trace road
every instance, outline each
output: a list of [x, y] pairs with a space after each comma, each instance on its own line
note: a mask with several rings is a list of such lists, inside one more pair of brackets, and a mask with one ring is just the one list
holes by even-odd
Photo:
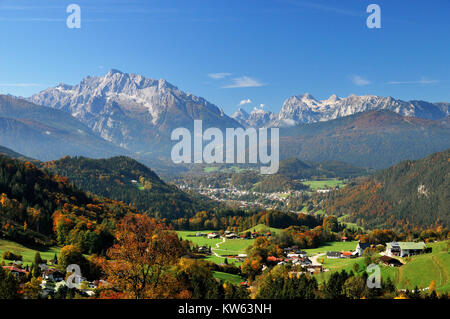
[[312, 265], [316, 266], [323, 265], [317, 261], [318, 258], [322, 256], [324, 256], [327, 254], [325, 253], [321, 253], [316, 255], [315, 255], [310, 258], [311, 262], [312, 260]]
[[[220, 237], [222, 238], [222, 242], [216, 244], [216, 248], [219, 248], [220, 245], [224, 243], [225, 243], [226, 240], [225, 237]], [[222, 257], [218, 254], [217, 254], [213, 248], [211, 250], [213, 254], [217, 257], [219, 257], [224, 258]]]

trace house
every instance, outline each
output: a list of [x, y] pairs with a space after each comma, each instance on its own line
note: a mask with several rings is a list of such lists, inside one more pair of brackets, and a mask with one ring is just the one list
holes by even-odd
[[15, 276], [19, 279], [23, 278], [27, 275], [27, 271], [23, 269], [18, 268], [13, 266], [3, 266], [3, 269], [7, 269]]
[[348, 238], [346, 236], [342, 236], [341, 238], [342, 242], [346, 242]]
[[300, 263], [302, 267], [310, 266], [312, 265], [312, 261], [309, 258], [305, 257], [306, 258], [299, 259]]
[[42, 272], [42, 276], [44, 280], [48, 280], [57, 282], [62, 281], [65, 279], [64, 274], [58, 270], [56, 269], [47, 269]]
[[427, 248], [424, 242], [392, 242], [386, 244], [386, 255], [391, 257], [394, 256], [406, 257], [423, 253], [424, 252], [431, 252], [431, 249], [427, 249]]
[[357, 256], [362, 256], [365, 249], [370, 248], [370, 244], [368, 243], [361, 243], [359, 240], [358, 243], [353, 254]]
[[210, 233], [207, 235], [208, 239], [215, 239], [220, 237], [218, 233]]
[[342, 251], [341, 253], [341, 257], [344, 258], [350, 258], [354, 257], [354, 252]]
[[238, 239], [240, 238], [237, 234], [233, 233], [231, 233], [224, 236], [228, 239]]
[[207, 247], [205, 246], [201, 246], [198, 248], [198, 252], [201, 253], [209, 253], [210, 251], [211, 250]]
[[394, 267], [399, 267], [403, 265], [403, 263], [398, 260], [399, 259], [394, 258], [384, 255], [385, 256], [381, 256], [380, 260], [384, 265]]
[[333, 259], [340, 258], [341, 258], [341, 252], [334, 251], [331, 251], [327, 252], [327, 258]]

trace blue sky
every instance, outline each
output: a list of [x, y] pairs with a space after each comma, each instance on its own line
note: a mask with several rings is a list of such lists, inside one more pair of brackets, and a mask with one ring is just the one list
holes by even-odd
[[[396, 97], [405, 100], [450, 101], [450, 0], [421, 1], [408, 0], [340, 0], [72, 0], [0, 0], [0, 93], [27, 96], [62, 82], [74, 85], [87, 75], [103, 75], [111, 68], [152, 78], [163, 78], [187, 92], [203, 97], [221, 107], [229, 114], [236, 110], [241, 101], [246, 111], [263, 104], [265, 109], [278, 112], [283, 101], [290, 96], [308, 92], [318, 99], [324, 99], [335, 93], [340, 96], [371, 94]], [[81, 6], [82, 29], [67, 29], [66, 24], [66, 7], [73, 2]], [[368, 29], [366, 8], [371, 2], [381, 6], [381, 29]]]

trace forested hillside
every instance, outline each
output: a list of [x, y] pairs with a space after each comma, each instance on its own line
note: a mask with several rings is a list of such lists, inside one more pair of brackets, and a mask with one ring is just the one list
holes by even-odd
[[418, 229], [442, 225], [447, 228], [450, 224], [450, 149], [443, 152], [433, 154], [423, 159], [414, 161], [404, 161], [388, 169], [382, 171], [369, 178], [362, 179], [328, 195], [328, 200], [324, 201], [324, 210], [329, 214], [334, 214], [346, 216], [344, 220], [355, 223], [367, 228], [384, 228], [404, 230], [418, 228]]
[[56, 175], [52, 175], [38, 168], [32, 163], [15, 160], [5, 156], [0, 156], [0, 236], [9, 239], [28, 245], [50, 245], [56, 242], [60, 245], [76, 244], [86, 253], [99, 252], [111, 245], [113, 240], [113, 231], [116, 221], [127, 214], [137, 210], [123, 203], [87, 194], [70, 184], [67, 178]]
[[192, 215], [197, 211], [212, 206], [210, 202], [200, 198], [195, 198], [181, 191], [175, 186], [167, 184], [158, 177], [151, 169], [128, 157], [121, 156], [108, 159], [100, 159], [96, 160], [82, 157], [65, 157], [59, 160], [43, 163], [43, 167], [62, 176], [68, 177], [70, 181], [83, 190], [134, 205], [137, 209], [157, 217], [166, 218], [177, 218]]

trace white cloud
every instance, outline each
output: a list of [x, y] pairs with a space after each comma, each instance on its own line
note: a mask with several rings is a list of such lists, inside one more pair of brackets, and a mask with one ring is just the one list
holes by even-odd
[[386, 83], [388, 84], [392, 84], [396, 85], [403, 84], [430, 84], [439, 83], [439, 81], [437, 80], [433, 80], [427, 79], [423, 77], [419, 80], [405, 81], [390, 81]]
[[352, 82], [356, 85], [360, 86], [364, 86], [369, 84], [372, 83], [368, 80], [358, 75], [354, 75], [353, 77], [352, 75]]
[[241, 100], [239, 104], [239, 105], [243, 105], [252, 103], [251, 99], [243, 99], [245, 100]]
[[243, 76], [241, 77], [233, 78], [232, 80], [232, 84], [221, 87], [224, 88], [233, 88], [252, 87], [260, 87], [264, 85], [265, 84], [263, 84], [257, 80], [249, 77], [247, 76]]
[[222, 72], [220, 73], [212, 73], [208, 74], [208, 78], [209, 77], [215, 80], [221, 79], [231, 76], [231, 73]]

